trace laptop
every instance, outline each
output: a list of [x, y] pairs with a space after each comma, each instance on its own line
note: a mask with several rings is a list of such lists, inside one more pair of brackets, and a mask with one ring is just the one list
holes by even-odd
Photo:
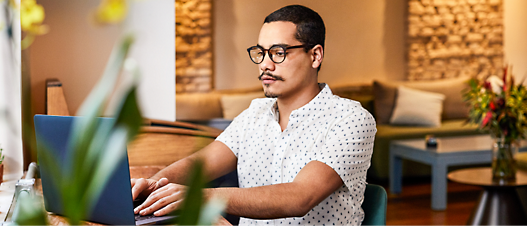
[[[134, 225], [159, 224], [169, 222], [175, 218], [175, 216], [164, 216], [156, 217], [152, 215], [148, 216], [144, 216], [134, 215], [134, 202], [132, 198], [129, 165], [127, 156], [123, 156], [116, 169], [110, 177], [109, 182], [105, 185], [99, 198], [96, 202], [95, 207], [90, 215], [86, 217], [86, 221], [115, 225]], [[35, 129], [37, 141], [37, 154], [40, 162], [43, 146], [47, 145], [51, 151], [53, 151], [62, 170], [66, 171], [70, 161], [67, 157], [70, 152], [67, 147], [70, 133], [70, 129], [76, 116], [64, 116], [36, 115], [34, 118]], [[40, 165], [40, 171], [45, 207], [47, 211], [60, 215], [65, 215], [60, 201], [61, 197], [51, 177], [50, 170]], [[112, 123], [113, 118], [99, 118], [99, 123]], [[122, 155], [126, 155], [125, 151]]]

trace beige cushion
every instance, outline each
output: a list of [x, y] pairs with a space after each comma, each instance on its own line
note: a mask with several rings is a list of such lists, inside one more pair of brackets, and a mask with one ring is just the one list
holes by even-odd
[[253, 93], [239, 94], [226, 94], [221, 96], [221, 104], [223, 111], [223, 118], [228, 119], [233, 119], [250, 106], [250, 104], [253, 99], [265, 97], [263, 92], [251, 92]]
[[390, 121], [391, 124], [404, 125], [415, 125], [435, 127], [439, 127], [441, 124], [441, 116], [443, 101], [445, 99], [445, 95], [437, 93], [427, 92], [409, 88], [400, 85], [397, 90], [397, 96], [394, 109]]
[[442, 120], [455, 119], [467, 119], [469, 107], [463, 102], [462, 95], [462, 90], [469, 86], [465, 82], [470, 78], [464, 77], [459, 78], [449, 79], [434, 81], [402, 82], [400, 81], [392, 81], [388, 82], [374, 81], [373, 87], [374, 101], [374, 114], [378, 123], [383, 124], [388, 124], [395, 104], [396, 90], [398, 86], [403, 85], [406, 87], [426, 91], [444, 94], [445, 98], [443, 105]]

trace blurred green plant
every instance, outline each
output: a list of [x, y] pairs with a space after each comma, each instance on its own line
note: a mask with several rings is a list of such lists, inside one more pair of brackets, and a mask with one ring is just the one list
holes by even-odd
[[[138, 133], [142, 120], [136, 97], [139, 70], [132, 61], [127, 61], [125, 67], [125, 60], [133, 40], [132, 36], [126, 36], [113, 52], [102, 77], [80, 108], [79, 113], [82, 117], [77, 118], [72, 125], [72, 133], [70, 139], [69, 147], [73, 152], [73, 170], [65, 172], [60, 170], [51, 151], [45, 151], [40, 164], [51, 170], [53, 180], [61, 194], [65, 214], [70, 224], [79, 225], [81, 219], [88, 215], [95, 204], [92, 200], [97, 200], [104, 186], [115, 167], [126, 149], [126, 144]], [[107, 102], [113, 91], [123, 66], [132, 72], [134, 80], [125, 90], [120, 98], [121, 102], [114, 115], [116, 119], [112, 124], [99, 125], [96, 120], [103, 112]], [[32, 201], [21, 201], [21, 208]], [[23, 219], [14, 219], [14, 223], [23, 223]], [[45, 223], [44, 218], [41, 223]], [[20, 214], [21, 218], [25, 216]]]
[[3, 154], [3, 148], [0, 148], [0, 164], [2, 164], [5, 156]]
[[[126, 36], [122, 41], [113, 51], [102, 77], [79, 109], [78, 114], [84, 116], [73, 123], [69, 147], [75, 153], [72, 157], [74, 162], [72, 171], [65, 172], [59, 171], [52, 151], [45, 151], [42, 160], [41, 165], [45, 164], [52, 172], [54, 183], [58, 184], [67, 218], [70, 225], [79, 225], [84, 217], [88, 215], [95, 204], [91, 200], [96, 200], [112, 172], [126, 149], [126, 144], [138, 133], [142, 120], [136, 97], [139, 71], [133, 60], [125, 60], [133, 41], [133, 36]], [[215, 199], [205, 203], [202, 196], [202, 190], [204, 186], [204, 178], [202, 174], [202, 163], [197, 163], [194, 168], [193, 174], [190, 178], [188, 192], [179, 218], [178, 223], [188, 225], [211, 225], [224, 208], [225, 202]], [[44, 8], [33, 0], [21, 0], [20, 7], [21, 26], [25, 36], [22, 41], [22, 49], [29, 47], [34, 40], [35, 36], [44, 34], [49, 31], [48, 26], [42, 24], [45, 17]], [[18, 214], [12, 219], [14, 224], [25, 225], [42, 225], [47, 224], [47, 215], [43, 208], [42, 200], [35, 196], [21, 195], [15, 210]], [[118, 99], [121, 100], [114, 115], [116, 119], [112, 125], [99, 126], [96, 119], [102, 114], [110, 96], [113, 91], [123, 67], [132, 74], [134, 82], [129, 85]], [[96, 21], [101, 24], [119, 23], [125, 18], [128, 10], [126, 0], [102, 0], [94, 15]], [[34, 137], [33, 131], [28, 127], [31, 117], [24, 117], [26, 133], [30, 133], [28, 137]], [[9, 0], [13, 8], [17, 7], [14, 0]], [[30, 89], [22, 89], [25, 94]], [[34, 143], [30, 149], [34, 153]], [[30, 106], [29, 102], [24, 104]]]
[[[102, 77], [80, 108], [78, 114], [82, 116], [76, 119], [73, 124], [69, 147], [73, 152], [73, 170], [65, 172], [60, 171], [52, 151], [45, 151], [40, 164], [49, 169], [62, 197], [61, 201], [65, 211], [65, 215], [71, 225], [80, 225], [82, 220], [90, 213], [95, 204], [92, 200], [97, 200], [115, 167], [122, 156], [126, 156], [122, 152], [126, 150], [126, 144], [131, 141], [138, 132], [142, 122], [142, 118], [136, 98], [136, 92], [138, 83], [139, 71], [133, 60], [125, 60], [133, 41], [133, 36], [126, 36], [118, 46], [113, 51]], [[193, 168], [188, 190], [178, 222], [181, 225], [209, 225], [213, 223], [224, 208], [225, 203], [219, 200], [214, 199], [204, 204], [202, 190], [206, 184], [203, 174], [203, 164], [199, 161]], [[116, 119], [112, 125], [97, 123], [97, 119], [103, 112], [121, 73], [123, 67], [133, 75], [133, 80], [118, 99], [121, 100], [114, 115]], [[13, 220], [15, 224], [22, 224], [41, 225], [46, 224], [46, 214], [34, 197], [21, 196], [19, 200], [20, 204], [17, 217]]]

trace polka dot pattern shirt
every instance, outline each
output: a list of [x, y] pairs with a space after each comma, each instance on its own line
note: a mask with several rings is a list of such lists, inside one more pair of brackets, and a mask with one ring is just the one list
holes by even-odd
[[357, 102], [333, 95], [329, 87], [323, 83], [324, 87], [316, 97], [307, 104], [291, 113], [287, 127], [282, 132], [278, 120], [278, 115], [275, 98], [263, 98], [253, 100], [249, 108], [236, 117], [231, 124], [217, 139], [227, 145], [237, 157], [238, 180], [241, 188], [245, 188], [292, 182], [300, 170], [311, 161], [319, 161], [333, 168], [340, 176], [344, 185], [334, 192], [304, 216], [271, 220], [257, 220], [245, 218], [240, 218], [240, 225], [360, 225], [364, 217], [364, 213], [361, 208], [366, 184], [366, 172], [370, 165], [376, 127], [375, 121], [372, 115]]

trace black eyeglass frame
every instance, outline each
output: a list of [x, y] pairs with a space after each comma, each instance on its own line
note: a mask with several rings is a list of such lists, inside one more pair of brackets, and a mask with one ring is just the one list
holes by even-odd
[[[249, 55], [249, 57], [253, 63], [258, 64], [262, 63], [266, 55], [266, 51], [269, 56], [272, 62], [279, 64], [285, 61], [287, 54], [287, 50], [291, 49], [302, 48], [308, 47], [313, 45], [307, 45], [307, 44], [292, 46], [288, 46], [277, 44], [273, 45], [268, 49], [265, 49], [262, 47], [258, 45], [247, 48], [247, 51]], [[284, 51], [284, 57], [280, 62], [276, 62], [273, 58], [272, 54], [268, 54], [269, 50], [274, 48], [277, 47], [281, 47]], [[251, 58], [251, 51], [253, 48], [257, 48], [261, 50], [264, 53], [262, 58], [260, 62], [255, 62], [253, 58], [252, 56]]]

